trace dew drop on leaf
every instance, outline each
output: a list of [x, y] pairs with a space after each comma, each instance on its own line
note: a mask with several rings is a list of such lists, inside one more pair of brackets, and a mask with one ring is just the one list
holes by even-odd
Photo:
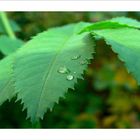
[[71, 58], [72, 60], [76, 60], [80, 58], [82, 56], [78, 55], [76, 55]]
[[59, 73], [64, 74], [68, 72], [68, 69], [65, 67], [60, 67], [58, 70]]
[[82, 65], [87, 64], [87, 61], [85, 60], [81, 60], [83, 61], [80, 61], [81, 66]]
[[67, 75], [66, 79], [67, 77], [67, 81], [68, 79], [70, 81], [74, 79], [74, 76], [72, 75]]

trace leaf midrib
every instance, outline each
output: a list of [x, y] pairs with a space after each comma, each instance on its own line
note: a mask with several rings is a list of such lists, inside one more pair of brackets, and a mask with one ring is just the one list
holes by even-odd
[[48, 79], [50, 76], [52, 72], [54, 66], [57, 59], [56, 60], [57, 57], [65, 46], [65, 45], [67, 42], [69, 40], [73, 37], [75, 32], [71, 35], [71, 37], [68, 36], [67, 40], [66, 38], [66, 42], [65, 40], [62, 46], [62, 47], [59, 48], [53, 60], [52, 61], [52, 62], [49, 67], [48, 69], [50, 69], [49, 72], [48, 72], [44, 75], [45, 79], [44, 77], [45, 81], [43, 83], [42, 87], [41, 92], [37, 106], [36, 113], [35, 111], [35, 116], [37, 116], [38, 110], [40, 107], [41, 98], [42, 98], [44, 91], [46, 86], [45, 86], [48, 80]]

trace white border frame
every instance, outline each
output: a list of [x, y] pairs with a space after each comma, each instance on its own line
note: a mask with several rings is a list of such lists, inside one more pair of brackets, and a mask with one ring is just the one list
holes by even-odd
[[95, 1], [97, 0], [87, 1], [88, 0], [82, 1], [84, 0], [79, 1], [75, 0], [76, 1], [68, 0], [59, 0], [53, 1], [55, 0], [50, 1], [46, 0], [42, 1], [38, 0], [39, 1], [25, 0], [10, 0], [8, 1], [0, 0], [0, 11], [140, 11], [140, 0], [138, 1], [133, 1], [135, 0], [130, 1], [126, 0], [125, 1], [111, 0], [107, 0]]
[[31, 130], [33, 129], [25, 129], [17, 130], [11, 129], [13, 130], [8, 129], [6, 130], [0, 130], [0, 140], [140, 140], [140, 130], [136, 129], [98, 129], [60, 129], [45, 129], [41, 130], [37, 129]]

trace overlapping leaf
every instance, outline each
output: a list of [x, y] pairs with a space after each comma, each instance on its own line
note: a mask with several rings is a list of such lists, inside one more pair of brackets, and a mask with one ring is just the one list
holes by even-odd
[[125, 17], [115, 17], [117, 18], [113, 18], [109, 21], [118, 22], [120, 24], [128, 25], [130, 27], [136, 28], [140, 28], [140, 22], [134, 19], [129, 18]]
[[69, 88], [74, 88], [74, 84], [77, 82], [77, 78], [82, 78], [83, 71], [87, 68], [88, 61], [92, 58], [92, 54], [94, 51], [94, 41], [92, 37], [85, 33], [78, 35], [78, 32], [84, 27], [88, 25], [88, 23], [80, 23], [78, 24], [74, 24], [58, 28], [51, 29], [36, 36], [17, 52], [16, 55], [14, 65], [14, 69], [15, 85], [16, 89], [19, 93], [18, 94], [18, 99], [21, 99], [24, 104], [24, 108], [27, 108], [27, 113], [29, 118], [34, 122], [43, 117], [44, 114], [47, 109], [52, 109], [55, 102], [56, 104], [61, 96], [62, 98]]
[[99, 36], [103, 37], [107, 43], [107, 44], [111, 45], [112, 48], [114, 52], [118, 53], [120, 59], [124, 62], [125, 62], [126, 68], [127, 66], [128, 71], [132, 73], [140, 85], [140, 30], [129, 28], [122, 28], [118, 29], [113, 29], [97, 30], [92, 32], [94, 36], [96, 33]]
[[139, 22], [136, 20], [130, 18], [122, 17], [118, 17], [116, 18], [112, 18], [114, 19], [99, 22], [95, 23], [92, 24], [86, 27], [81, 30], [81, 34], [83, 32], [87, 32], [85, 31], [89, 32], [93, 30], [109, 29], [114, 28], [121, 28], [125, 27], [134, 28], [140, 28], [140, 22]]

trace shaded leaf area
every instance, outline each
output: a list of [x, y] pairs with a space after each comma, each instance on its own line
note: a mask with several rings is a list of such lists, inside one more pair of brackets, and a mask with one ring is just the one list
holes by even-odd
[[13, 71], [12, 69], [13, 61], [13, 55], [11, 55], [7, 57], [0, 61], [0, 67], [1, 65], [0, 74], [0, 105], [6, 101], [7, 100], [9, 100], [15, 96], [16, 92], [14, 87], [14, 83], [12, 75]]
[[9, 54], [13, 53], [23, 45], [25, 43], [23, 41], [17, 38], [16, 39], [12, 39], [7, 36], [3, 35], [1, 35], [0, 38], [0, 51], [1, 51], [3, 55], [11, 55]]

